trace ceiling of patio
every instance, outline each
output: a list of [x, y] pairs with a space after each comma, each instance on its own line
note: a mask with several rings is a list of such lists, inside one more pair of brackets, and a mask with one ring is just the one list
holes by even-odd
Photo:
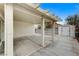
[[41, 23], [41, 17], [38, 15], [31, 12], [29, 12], [29, 10], [24, 9], [21, 7], [17, 5], [15, 6], [14, 4], [14, 20], [27, 22], [32, 23], [37, 23], [35, 24], [40, 23]]
[[[2, 18], [3, 19], [4, 16], [4, 5], [2, 3], [0, 3], [0, 18]], [[0, 19], [1, 20], [1, 19]]]
[[[13, 5], [13, 10], [14, 8], [13, 12], [14, 20], [27, 22], [31, 23], [38, 24], [42, 23], [42, 19], [41, 19], [40, 15], [34, 13], [29, 11], [28, 9], [25, 9], [17, 5]], [[4, 6], [1, 2], [0, 7], [0, 18], [1, 16], [4, 21]], [[46, 21], [51, 21], [47, 19], [46, 19]]]

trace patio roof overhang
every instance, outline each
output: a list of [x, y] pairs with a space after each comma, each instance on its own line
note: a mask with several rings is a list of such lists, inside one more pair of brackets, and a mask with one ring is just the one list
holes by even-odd
[[39, 10], [36, 9], [32, 7], [27, 4], [15, 4], [13, 5], [14, 7], [14, 19], [16, 20], [17, 19], [18, 20], [25, 21], [33, 23], [41, 23], [42, 19], [41, 20], [42, 17], [48, 21], [57, 21], [55, 16], [48, 15], [44, 13]]
[[41, 17], [39, 15], [35, 14], [34, 13], [29, 11], [28, 8], [26, 9], [16, 4], [13, 5], [14, 12], [13, 10], [14, 14], [13, 17], [14, 15], [14, 20], [27, 22], [30, 23], [41, 23]]
[[[18, 4], [14, 3], [13, 6], [13, 10], [14, 8], [13, 12], [14, 16], [13, 14], [14, 18], [14, 20], [23, 21], [31, 23], [41, 23], [42, 19], [42, 17], [48, 21], [57, 21], [57, 20], [55, 16], [48, 15], [45, 13], [35, 8], [34, 8], [31, 6], [27, 4], [22, 4], [24, 3]], [[0, 18], [4, 20], [4, 4], [0, 4]]]
[[3, 20], [4, 18], [4, 5], [2, 4], [0, 4], [0, 20]]

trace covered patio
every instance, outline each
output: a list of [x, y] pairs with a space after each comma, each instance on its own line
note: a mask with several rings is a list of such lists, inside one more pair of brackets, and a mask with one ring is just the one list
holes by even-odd
[[[34, 11], [33, 8], [28, 5], [24, 4], [14, 4], [14, 55], [29, 55], [34, 52], [38, 50], [43, 47], [46, 47], [50, 42], [51, 44], [52, 36], [53, 35], [45, 35], [45, 23], [46, 21], [50, 21], [54, 22], [56, 20], [52, 20], [56, 18], [51, 18], [51, 17], [45, 14], [43, 16], [43, 13], [41, 11], [37, 10], [34, 8]], [[36, 25], [40, 24], [41, 26], [41, 32], [40, 33], [36, 33], [35, 30], [35, 29], [34, 25], [38, 24]], [[23, 46], [24, 41], [25, 43]], [[22, 50], [24, 51], [21, 51]]]
[[[33, 52], [36, 52], [34, 51], [41, 49], [39, 48], [45, 47], [50, 44], [53, 36], [51, 35], [46, 35], [45, 32], [45, 22], [52, 22], [52, 27], [53, 29], [53, 25], [56, 20], [57, 20], [55, 16], [53, 16], [50, 14], [46, 12], [39, 10], [41, 9], [36, 7], [38, 7], [38, 5], [34, 6], [36, 5], [32, 6], [28, 4], [4, 4], [0, 5], [0, 6], [4, 6], [1, 8], [3, 13], [2, 13], [3, 15], [4, 25], [3, 25], [5, 29], [4, 33], [5, 33], [4, 37], [5, 45], [4, 52], [5, 50], [4, 55], [8, 56], [12, 55], [10, 56], [15, 55], [29, 55]], [[41, 33], [37, 34], [35, 31], [35, 27], [33, 26], [36, 24], [40, 24], [41, 26]]]

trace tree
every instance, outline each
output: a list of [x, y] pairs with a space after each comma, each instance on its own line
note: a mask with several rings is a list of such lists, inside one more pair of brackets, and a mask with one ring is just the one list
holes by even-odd
[[79, 15], [75, 15], [71, 16], [68, 16], [66, 19], [67, 23], [71, 25], [75, 25], [79, 23]]
[[75, 37], [79, 43], [79, 15], [76, 15], [72, 16], [67, 17], [67, 19], [66, 20], [68, 24], [76, 26], [75, 27]]

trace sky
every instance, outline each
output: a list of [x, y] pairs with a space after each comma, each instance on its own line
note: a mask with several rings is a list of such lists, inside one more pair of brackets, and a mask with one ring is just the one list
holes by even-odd
[[77, 3], [41, 3], [40, 6], [42, 9], [47, 10], [51, 13], [57, 15], [55, 16], [59, 16], [62, 20], [65, 20], [67, 16], [77, 14], [79, 14], [79, 4]]

